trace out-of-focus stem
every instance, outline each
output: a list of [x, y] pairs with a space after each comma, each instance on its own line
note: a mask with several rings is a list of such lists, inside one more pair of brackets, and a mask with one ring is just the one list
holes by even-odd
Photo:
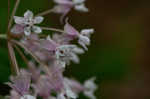
[[44, 30], [54, 31], [57, 32], [62, 33], [66, 33], [66, 32], [60, 29], [53, 28], [45, 27], [40, 27]]
[[19, 73], [19, 69], [18, 65], [15, 54], [14, 49], [11, 43], [12, 42], [8, 42], [8, 46], [9, 54], [11, 61], [12, 66], [11, 64], [12, 68], [17, 75], [21, 74]]
[[48, 66], [42, 62], [40, 60], [35, 54], [34, 56], [34, 52], [33, 54], [30, 50], [27, 49], [29, 48], [27, 48], [21, 43], [15, 40], [11, 40], [13, 43], [21, 47], [22, 48], [35, 59], [38, 63], [42, 65], [45, 72], [50, 76], [52, 75], [50, 74]]
[[7, 35], [3, 34], [0, 34], [0, 39], [7, 39]]
[[12, 25], [14, 15], [15, 15], [19, 5], [20, 1], [21, 0], [16, 0], [16, 4], [15, 5], [11, 16], [8, 24], [8, 33]]
[[[10, 19], [8, 23], [8, 27], [6, 32], [7, 36], [7, 40], [8, 52], [11, 63], [12, 69], [13, 70], [14, 70], [17, 75], [21, 74], [19, 73], [19, 69], [16, 58], [15, 54], [14, 49], [11, 42], [9, 41], [11, 40], [10, 33], [10, 29], [12, 25], [13, 21], [13, 18], [16, 13], [17, 10], [20, 2], [20, 0], [16, 0], [16, 2], [13, 9], [12, 13], [10, 17]], [[1, 36], [4, 37], [6, 36]]]
[[27, 65], [28, 65], [28, 61], [24, 54], [19, 48], [18, 46], [14, 45], [15, 48], [22, 58]]
[[52, 10], [54, 9], [50, 9], [48, 10], [47, 10], [36, 15], [37, 16], [43, 16], [48, 14], [54, 11]]

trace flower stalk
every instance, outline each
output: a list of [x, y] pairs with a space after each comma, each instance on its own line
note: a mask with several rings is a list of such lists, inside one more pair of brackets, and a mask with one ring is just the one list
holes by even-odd
[[20, 0], [16, 0], [16, 2], [11, 16], [8, 24], [8, 31], [9, 31], [12, 25], [14, 15], [15, 15], [17, 10], [20, 3]]
[[48, 14], [53, 12], [54, 10], [53, 9], [49, 9], [36, 15], [37, 16], [44, 16]]
[[0, 34], [0, 39], [7, 39], [7, 35], [3, 34]]
[[66, 32], [60, 29], [53, 28], [45, 27], [40, 27], [44, 30], [53, 31], [61, 33], [66, 33]]

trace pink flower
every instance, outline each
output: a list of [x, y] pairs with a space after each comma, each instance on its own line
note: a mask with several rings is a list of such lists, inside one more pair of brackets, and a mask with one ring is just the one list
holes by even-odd
[[31, 80], [31, 75], [24, 70], [21, 70], [20, 73], [20, 75], [14, 77], [13, 75], [11, 78], [12, 83], [8, 83], [8, 85], [20, 95], [22, 96], [28, 93], [29, 93], [30, 84]]

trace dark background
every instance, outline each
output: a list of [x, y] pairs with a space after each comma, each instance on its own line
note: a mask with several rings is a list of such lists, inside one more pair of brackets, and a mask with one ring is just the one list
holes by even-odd
[[[149, 52], [150, 48], [150, 0], [87, 0], [86, 5], [90, 8], [90, 13], [80, 13], [73, 10], [73, 11], [68, 14], [70, 23], [78, 29], [87, 28], [91, 28], [91, 27], [95, 28], [95, 33], [92, 37], [92, 43], [87, 53], [81, 56], [81, 63], [77, 65], [72, 63], [72, 66], [68, 67], [66, 74], [71, 77], [74, 77], [82, 82], [90, 77], [95, 76], [97, 77], [97, 84], [99, 85], [99, 89], [96, 93], [99, 99], [150, 99], [150, 56]], [[20, 6], [17, 12], [17, 15], [22, 15], [28, 9], [29, 9], [36, 13], [43, 11], [53, 6], [52, 0], [21, 0]], [[9, 63], [7, 52], [6, 44], [5, 40], [0, 40], [0, 82], [2, 83], [8, 81], [8, 75], [10, 74]], [[4, 33], [6, 29], [7, 21], [7, 0], [0, 0], [0, 33]], [[61, 26], [59, 22], [59, 16], [55, 14], [52, 14], [45, 17], [46, 18], [43, 25], [60, 28]], [[15, 0], [11, 0], [11, 10], [15, 1]], [[19, 63], [22, 65], [22, 61]]]

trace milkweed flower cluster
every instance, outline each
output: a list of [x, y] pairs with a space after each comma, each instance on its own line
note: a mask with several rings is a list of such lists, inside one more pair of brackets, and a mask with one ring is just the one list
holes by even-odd
[[[63, 74], [67, 66], [71, 64], [71, 62], [78, 63], [80, 62], [79, 55], [83, 54], [87, 51], [90, 44], [90, 36], [94, 33], [94, 29], [90, 28], [91, 29], [83, 29], [80, 31], [76, 30], [69, 22], [67, 17], [66, 20], [65, 17], [70, 10], [73, 9], [83, 12], [89, 12], [88, 8], [86, 8], [85, 4], [85, 0], [53, 0], [57, 4], [53, 8], [47, 11], [34, 16], [33, 12], [29, 10], [25, 12], [23, 17], [14, 15], [12, 16], [15, 24], [12, 27], [8, 28], [9, 33], [8, 34], [8, 47], [11, 61], [17, 75], [12, 75], [10, 78], [10, 82], [7, 83], [12, 89], [9, 96], [6, 98], [13, 99], [70, 99], [76, 99], [79, 97], [79, 93], [84, 92], [82, 93], [90, 99], [96, 99], [94, 93], [98, 86], [94, 82], [96, 78], [94, 77], [89, 79], [82, 84], [76, 80], [72, 78], [65, 77]], [[64, 30], [48, 27], [40, 26], [44, 19], [44, 15], [45, 15], [51, 12], [54, 13], [58, 13], [62, 14], [61, 20], [62, 22], [65, 18]], [[16, 49], [26, 64], [28, 68], [19, 68], [15, 55], [14, 49]], [[48, 35], [43, 32], [48, 31], [54, 32]], [[72, 41], [77, 41], [77, 43], [72, 43]]]

